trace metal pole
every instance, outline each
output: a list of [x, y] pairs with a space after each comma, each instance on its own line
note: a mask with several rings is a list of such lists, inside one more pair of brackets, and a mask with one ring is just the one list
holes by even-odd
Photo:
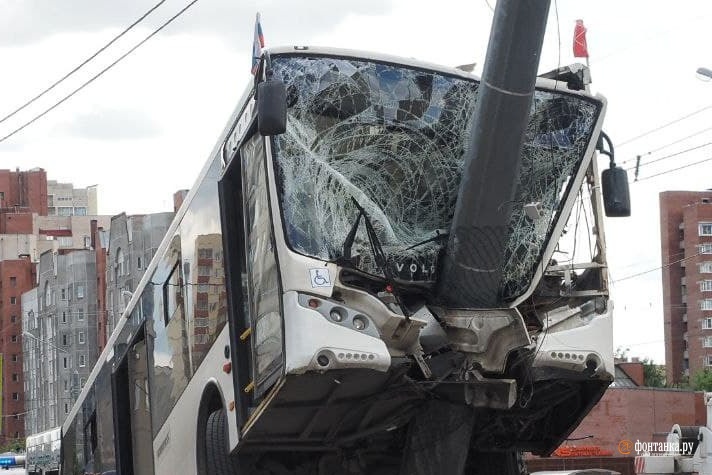
[[509, 236], [509, 224], [514, 198], [517, 191], [523, 139], [528, 122], [550, 3], [550, 0], [499, 0], [496, 6], [485, 63], [470, 131], [470, 136], [447, 249], [439, 277], [438, 292], [440, 300], [449, 307], [472, 308], [491, 308], [501, 305], [499, 294], [505, 247]]

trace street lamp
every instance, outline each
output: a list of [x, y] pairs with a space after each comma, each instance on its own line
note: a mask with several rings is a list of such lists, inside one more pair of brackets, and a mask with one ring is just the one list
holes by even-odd
[[708, 80], [712, 79], [712, 70], [708, 68], [704, 67], [699, 67], [696, 72], [700, 78], [706, 78], [706, 80]]

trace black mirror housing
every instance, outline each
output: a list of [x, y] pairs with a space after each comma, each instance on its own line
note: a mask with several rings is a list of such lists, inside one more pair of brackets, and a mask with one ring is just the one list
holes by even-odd
[[629, 183], [626, 170], [616, 166], [612, 167], [603, 171], [601, 179], [604, 207], [606, 216], [611, 217], [629, 217], [631, 214], [631, 209]]
[[287, 93], [286, 86], [283, 81], [275, 79], [269, 79], [262, 82], [257, 85], [257, 101], [258, 131], [263, 136], [269, 136], [282, 134], [286, 131], [287, 113]]

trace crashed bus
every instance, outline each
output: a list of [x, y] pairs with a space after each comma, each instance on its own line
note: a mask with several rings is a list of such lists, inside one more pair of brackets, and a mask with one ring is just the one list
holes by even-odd
[[[525, 35], [543, 35], [546, 12], [538, 12], [539, 23], [505, 39], [494, 28], [483, 79], [453, 68], [366, 52], [310, 47], [278, 47], [263, 52], [255, 79], [244, 94], [136, 290], [62, 430], [62, 473], [109, 472], [139, 474], [314, 474], [426, 475], [468, 473], [519, 474], [523, 450], [545, 455], [554, 451], [599, 399], [613, 378], [612, 330], [603, 226], [603, 206], [614, 215], [626, 215], [628, 204], [616, 167], [599, 176], [596, 147], [612, 153], [601, 130], [606, 101], [587, 92], [587, 68], [564, 68], [536, 79], [537, 58], [524, 48], [515, 68], [492, 45], [532, 43]], [[515, 7], [499, 1], [497, 10]]]

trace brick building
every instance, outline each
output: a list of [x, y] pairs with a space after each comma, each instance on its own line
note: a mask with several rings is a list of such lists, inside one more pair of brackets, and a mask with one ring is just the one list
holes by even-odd
[[712, 368], [712, 191], [699, 192], [685, 191], [669, 191], [660, 193], [660, 215], [662, 272], [666, 358], [666, 374], [668, 385], [682, 382], [705, 368]]
[[0, 354], [2, 393], [0, 439], [0, 445], [24, 437], [24, 395], [22, 353], [22, 294], [32, 289], [35, 285], [36, 278], [34, 265], [28, 257], [0, 261]]
[[19, 210], [40, 215], [47, 215], [48, 210], [47, 179], [45, 170], [38, 168], [27, 171], [22, 171], [0, 170], [0, 210], [6, 210], [11, 209], [19, 211]]

